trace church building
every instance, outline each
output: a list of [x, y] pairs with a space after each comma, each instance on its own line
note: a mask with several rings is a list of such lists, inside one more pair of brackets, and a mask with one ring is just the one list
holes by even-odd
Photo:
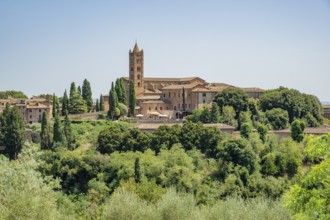
[[[178, 78], [149, 78], [144, 76], [144, 51], [139, 49], [137, 42], [132, 50], [129, 51], [129, 77], [123, 77], [128, 98], [129, 86], [129, 82], [132, 81], [134, 86], [136, 97], [136, 110], [137, 114], [141, 114], [145, 117], [163, 117], [175, 118], [187, 113], [191, 113], [193, 109], [200, 108], [211, 104], [216, 93], [234, 86], [223, 83], [208, 83], [204, 80], [196, 76], [192, 77]], [[242, 88], [251, 98], [258, 98], [263, 92], [263, 90], [258, 88]]]

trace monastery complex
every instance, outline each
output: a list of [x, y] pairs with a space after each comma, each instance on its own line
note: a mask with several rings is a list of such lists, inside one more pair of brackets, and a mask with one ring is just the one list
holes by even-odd
[[[139, 49], [137, 42], [133, 49], [129, 51], [129, 77], [123, 77], [125, 84], [128, 98], [129, 85], [129, 81], [132, 81], [134, 85], [136, 97], [136, 110], [137, 114], [141, 114], [148, 117], [153, 116], [165, 115], [171, 118], [178, 117], [183, 114], [190, 113], [195, 109], [199, 109], [211, 104], [216, 94], [223, 90], [234, 86], [223, 83], [209, 83], [199, 77], [175, 78], [149, 78], [144, 76], [144, 51]], [[253, 98], [259, 98], [262, 94], [264, 90], [259, 88], [240, 88]]]

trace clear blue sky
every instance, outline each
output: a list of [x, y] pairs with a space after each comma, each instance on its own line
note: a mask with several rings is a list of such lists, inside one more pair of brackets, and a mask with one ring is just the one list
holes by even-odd
[[145, 53], [145, 77], [179, 77], [198, 76], [210, 82], [223, 82], [242, 87], [259, 87], [267, 89], [285, 86], [318, 96], [321, 101], [330, 101], [330, 0], [248, 0], [213, 0], [172, 0], [106, 1], [58, 0], [54, 1], [0, 0], [0, 90], [21, 90], [30, 96], [42, 93], [55, 93], [59, 96], [63, 95], [64, 89], [68, 89], [72, 80], [80, 85], [85, 77], [91, 82], [94, 98], [98, 97], [100, 93], [107, 93], [113, 80], [122, 76], [128, 76], [128, 52], [134, 45], [136, 39]]

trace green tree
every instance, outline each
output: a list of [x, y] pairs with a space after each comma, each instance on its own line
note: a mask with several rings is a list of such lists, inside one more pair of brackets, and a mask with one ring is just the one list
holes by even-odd
[[41, 131], [40, 135], [41, 141], [40, 146], [41, 144], [41, 149], [44, 150], [51, 149], [51, 143], [50, 130], [50, 126], [48, 122], [48, 116], [47, 112], [43, 112], [41, 126]]
[[104, 99], [101, 93], [100, 98], [99, 107], [100, 111], [104, 111]]
[[259, 136], [263, 143], [265, 143], [268, 131], [268, 130], [267, 126], [263, 125], [264, 124], [259, 124], [257, 128], [257, 130], [259, 134]]
[[208, 107], [204, 107], [201, 114], [200, 119], [202, 123], [210, 123], [211, 121], [211, 112], [209, 108]]
[[[116, 119], [114, 118], [119, 115], [116, 114], [116, 110], [118, 107], [118, 99], [116, 91], [114, 85], [113, 81], [112, 83], [111, 90], [110, 89], [109, 98], [109, 109], [108, 114], [109, 118], [113, 119], [111, 120]], [[120, 115], [120, 111], [119, 109], [119, 113]]]
[[122, 103], [118, 103], [118, 108], [120, 111], [120, 116], [126, 116], [128, 113], [128, 109], [126, 105]]
[[84, 79], [82, 89], [82, 96], [86, 103], [87, 107], [87, 112], [90, 112], [92, 110], [93, 106], [92, 92], [90, 84], [88, 80], [86, 79]]
[[68, 111], [69, 113], [69, 99], [67, 93], [67, 91], [65, 90], [62, 101], [62, 116], [66, 115], [65, 114], [65, 111]]
[[98, 137], [98, 141], [97, 150], [102, 154], [109, 154], [119, 149], [119, 148], [122, 144], [123, 138], [123, 132], [118, 126], [114, 125], [110, 125], [110, 126], [101, 131]]
[[6, 147], [6, 152], [8, 152], [10, 159], [15, 160], [17, 159], [17, 155], [21, 152], [25, 139], [25, 128], [24, 121], [21, 114], [17, 108], [16, 106], [12, 108], [7, 104], [3, 112], [0, 116], [0, 132], [3, 139], [2, 141]]
[[174, 145], [172, 144], [180, 143], [180, 139], [181, 126], [177, 125], [170, 126], [164, 125], [162, 125], [156, 129], [153, 134], [154, 134], [152, 142], [152, 149], [157, 153], [159, 153], [161, 149], [162, 148], [169, 149]]
[[127, 105], [126, 89], [125, 88], [124, 82], [122, 78], [120, 78], [120, 88], [121, 94], [119, 102], [123, 103], [123, 104]]
[[99, 100], [97, 98], [96, 102], [96, 106], [95, 104], [96, 108], [95, 111], [97, 112], [101, 111], [100, 110]]
[[135, 113], [135, 110], [136, 100], [134, 86], [132, 81], [130, 81], [129, 88], [129, 115], [130, 117], [134, 117]]
[[218, 123], [220, 120], [220, 115], [219, 106], [216, 104], [218, 103], [212, 102], [211, 112], [210, 121], [212, 123]]
[[180, 140], [180, 141], [185, 149], [187, 150], [191, 150], [195, 148], [200, 149], [201, 147], [201, 142], [200, 144], [203, 127], [203, 126], [200, 122], [198, 123], [193, 123], [189, 121], [186, 121], [182, 127], [181, 131]]
[[21, 99], [25, 99], [29, 98], [23, 93], [24, 92], [11, 90], [9, 91], [0, 91], [0, 99], [8, 99], [9, 97]]
[[304, 138], [304, 134], [305, 124], [303, 121], [297, 119], [293, 121], [291, 125], [291, 136], [293, 140], [297, 142], [301, 142]]
[[70, 100], [70, 113], [73, 114], [81, 114], [86, 112], [87, 110], [86, 103], [83, 99], [80, 93], [78, 92], [74, 92]]
[[140, 183], [141, 181], [140, 165], [140, 159], [138, 156], [135, 160], [134, 173], [135, 184], [136, 183]]
[[69, 99], [70, 103], [75, 92], [77, 92], [77, 89], [75, 83], [76, 82], [72, 82], [70, 86], [70, 92], [69, 97], [70, 95]]
[[231, 138], [227, 140], [226, 140], [221, 147], [217, 157], [222, 160], [229, 163], [231, 162], [235, 165], [239, 165], [243, 167], [247, 168], [250, 174], [257, 168], [257, 160], [258, 158], [256, 154], [255, 154], [248, 141], [244, 139], [240, 138]]
[[206, 154], [207, 157], [210, 157], [215, 158], [218, 151], [218, 147], [223, 138], [220, 130], [218, 127], [213, 126], [211, 127], [203, 127], [202, 133], [200, 139], [200, 148], [201, 152]]
[[248, 139], [250, 136], [252, 132], [253, 127], [252, 124], [253, 123], [246, 122], [242, 124], [241, 127], [240, 134], [243, 138]]
[[59, 114], [60, 108], [57, 96], [56, 97], [54, 93], [53, 96], [53, 107], [52, 112], [53, 110], [52, 114], [54, 118], [56, 114]]
[[82, 94], [82, 90], [80, 86], [77, 87], [77, 91], [81, 96]]
[[285, 205], [290, 208], [294, 215], [293, 217], [297, 219], [330, 219], [330, 193], [329, 195], [330, 187], [330, 134], [320, 136], [313, 136], [307, 137], [305, 152], [312, 160], [323, 158], [323, 160], [318, 164], [314, 165], [301, 177], [299, 182], [297, 182], [291, 187], [289, 192], [285, 196]]
[[75, 147], [75, 140], [74, 135], [72, 131], [71, 122], [68, 116], [68, 112], [65, 112], [64, 127], [64, 133], [66, 141], [67, 147], [69, 150], [73, 150]]
[[266, 113], [266, 117], [269, 122], [274, 130], [278, 130], [287, 128], [288, 126], [289, 120], [289, 116], [287, 111], [280, 108], [274, 108], [270, 110], [267, 110]]
[[53, 147], [57, 147], [56, 144], [64, 144], [65, 142], [65, 137], [63, 132], [62, 125], [60, 118], [58, 114], [56, 114], [55, 117], [53, 128]]
[[236, 115], [234, 108], [231, 106], [224, 106], [222, 111], [223, 117], [223, 123], [236, 127], [238, 126], [238, 123], [236, 119], [235, 118], [235, 113]]
[[241, 111], [246, 111], [248, 107], [248, 98], [247, 94], [242, 91], [241, 89], [237, 88], [228, 88], [217, 94], [214, 99], [217, 103], [220, 108], [220, 111], [223, 112], [223, 107], [226, 106], [232, 106], [234, 109], [236, 114], [235, 117], [237, 120]]

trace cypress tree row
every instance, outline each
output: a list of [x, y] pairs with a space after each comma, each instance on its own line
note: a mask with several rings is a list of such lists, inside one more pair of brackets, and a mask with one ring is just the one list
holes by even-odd
[[16, 160], [19, 152], [22, 150], [22, 147], [24, 143], [25, 137], [25, 127], [24, 120], [21, 114], [17, 108], [18, 107], [16, 107], [11, 108], [8, 103], [0, 116], [0, 133], [3, 144], [6, 146], [6, 152], [8, 153], [11, 160]]
[[67, 93], [67, 91], [65, 90], [62, 101], [62, 116], [66, 115], [65, 114], [65, 111], [68, 111], [69, 113], [69, 99]]
[[104, 99], [101, 93], [100, 98], [99, 109], [100, 111], [104, 111], [105, 110], [104, 107]]
[[134, 86], [132, 81], [130, 81], [129, 86], [129, 113], [130, 117], [133, 117], [135, 114], [135, 108], [136, 102], [135, 93]]
[[82, 96], [83, 98], [86, 102], [87, 107], [87, 111], [90, 112], [92, 110], [93, 106], [92, 93], [90, 84], [88, 80], [86, 79], [84, 79], [82, 89]]
[[48, 122], [48, 117], [47, 112], [43, 112], [41, 126], [41, 131], [40, 135], [41, 141], [40, 145], [42, 150], [51, 149], [50, 131], [50, 128]]

